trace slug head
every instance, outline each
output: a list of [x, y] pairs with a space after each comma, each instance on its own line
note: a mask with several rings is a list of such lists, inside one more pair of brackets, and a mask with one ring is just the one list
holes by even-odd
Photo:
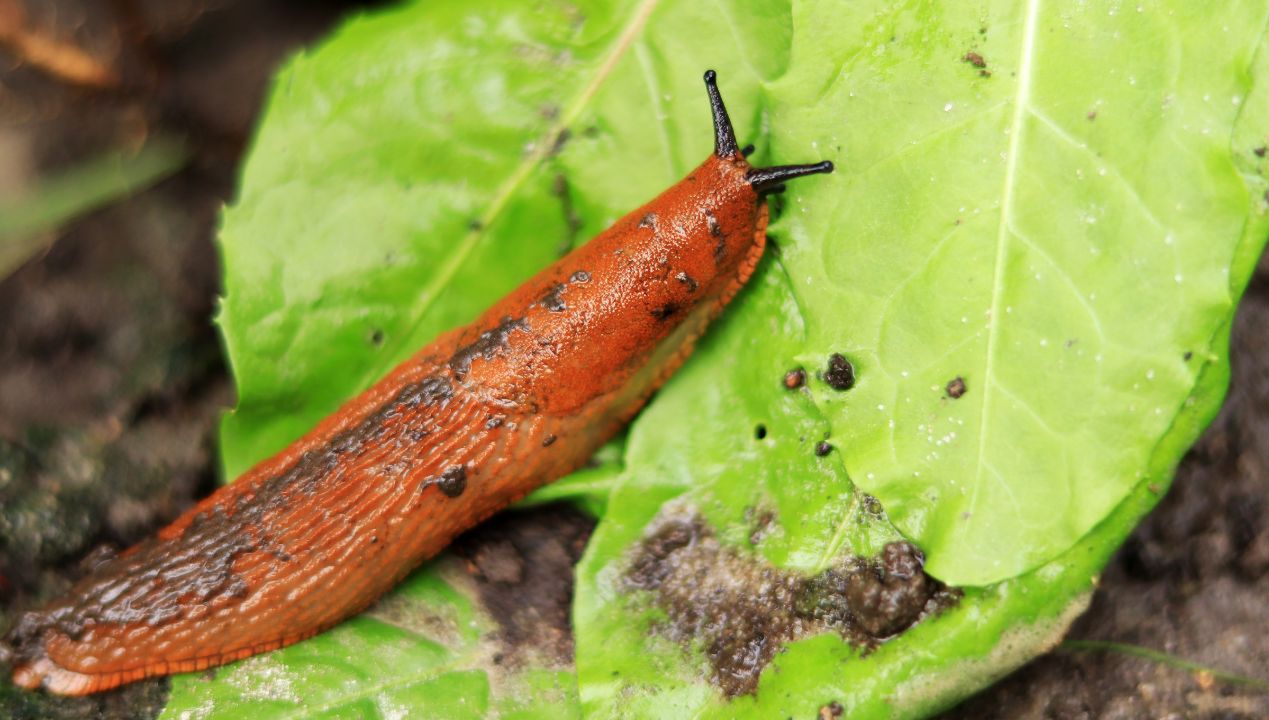
[[[715, 135], [715, 157], [725, 160], [740, 160], [747, 167], [745, 178], [750, 187], [759, 194], [782, 191], [786, 180], [813, 174], [831, 173], [835, 167], [831, 161], [808, 164], [776, 166], [765, 168], [751, 168], [745, 159], [748, 153], [739, 149], [731, 122], [717, 86], [717, 76], [715, 71], [709, 70], [704, 73], [704, 78], [713, 116]], [[752, 151], [752, 146], [747, 146], [746, 150]]]

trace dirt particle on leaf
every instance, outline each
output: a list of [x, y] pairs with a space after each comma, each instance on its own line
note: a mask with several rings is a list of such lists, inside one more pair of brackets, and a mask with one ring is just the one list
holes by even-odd
[[840, 353], [834, 353], [830, 356], [827, 368], [823, 376], [826, 383], [835, 390], [844, 391], [853, 388], [856, 380], [854, 368], [848, 359]]
[[826, 441], [818, 442], [815, 447], [815, 456], [822, 457], [826, 456], [832, 452], [833, 446]]
[[1269, 151], [1269, 147], [1263, 145], [1254, 149], [1253, 152], [1257, 157], [1264, 158]]
[[982, 69], [986, 67], [987, 63], [981, 54], [973, 51], [969, 51], [963, 56], [962, 61], [970, 64], [976, 68]]
[[1097, 110], [1090, 110], [1086, 115], [1087, 120], [1091, 121], [1095, 120], [1098, 114]]
[[844, 712], [843, 706], [838, 701], [832, 701], [821, 707], [818, 712], [818, 716], [819, 720], [834, 720], [843, 716]]
[[783, 381], [784, 387], [789, 390], [794, 390], [803, 387], [805, 383], [807, 375], [804, 368], [799, 367], [788, 371], [784, 376]]
[[765, 424], [759, 423], [755, 428], [754, 435], [756, 440], [762, 440], [766, 438], [768, 433], [768, 430]]
[[945, 389], [948, 397], [952, 399], [958, 399], [966, 393], [967, 387], [963, 377], [959, 376], [948, 382]]
[[785, 644], [799, 638], [830, 631], [863, 648], [873, 648], [926, 617], [954, 604], [960, 595], [923, 573], [921, 553], [908, 542], [889, 543], [878, 558], [849, 558], [811, 578], [776, 568], [759, 558], [721, 545], [710, 528], [695, 513], [680, 513], [657, 521], [635, 550], [623, 579], [630, 590], [646, 590], [668, 618], [653, 629], [686, 648], [702, 648], [712, 668], [712, 682], [728, 697], [753, 693], [764, 668]]

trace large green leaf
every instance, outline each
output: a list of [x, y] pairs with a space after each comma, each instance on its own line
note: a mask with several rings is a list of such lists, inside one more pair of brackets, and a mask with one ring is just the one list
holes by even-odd
[[[898, 527], [927, 551], [929, 571], [951, 583], [986, 585], [1027, 571], [1061, 554], [1099, 522], [1134, 488], [1217, 347], [1217, 332], [1231, 314], [1251, 266], [1233, 262], [1263, 244], [1267, 227], [1259, 195], [1249, 192], [1235, 165], [1230, 132], [1251, 88], [1250, 62], [1262, 39], [1268, 9], [1263, 2], [1222, 3], [1221, 12], [1189, 2], [1068, 3], [1031, 1], [957, 7], [943, 3], [806, 3], [795, 15], [795, 52], [790, 71], [773, 88], [773, 144], [782, 157], [824, 147], [847, 157], [834, 183], [807, 186], [783, 229], [793, 237], [785, 256], [793, 288], [809, 324], [803, 360], [816, 365], [832, 349], [854, 359], [861, 381], [848, 395], [815, 384], [816, 399], [843, 445], [846, 465], [861, 487], [880, 498]], [[944, 387], [957, 376], [966, 383], [966, 395], [950, 401]], [[990, 76], [962, 58], [976, 52]]]
[[[715, 66], [740, 134], [770, 163], [835, 159], [839, 173], [793, 184], [771, 233], [778, 246], [694, 358], [634, 424], [623, 457], [544, 492], [538, 499], [578, 497], [603, 518], [580, 571], [575, 617], [581, 702], [593, 714], [803, 716], [834, 698], [860, 716], [923, 713], [969, 692], [1053, 642], [1087, 596], [1098, 568], [1167, 484], [1176, 461], [1220, 403], [1231, 308], [1267, 235], [1259, 147], [1269, 110], [1259, 57], [1267, 9], [1247, 2], [1211, 14], [1176, 3], [1113, 4], [787, 3], [763, 0], [517, 4], [487, 0], [459, 5], [417, 3], [352, 22], [316, 52], [296, 58], [279, 76], [222, 235], [227, 293], [220, 320], [239, 385], [239, 408], [222, 426], [223, 462], [230, 478], [286, 443], [442, 330], [465, 321], [529, 274], [677, 179], [707, 154], [711, 140], [699, 75]], [[865, 656], [834, 634], [801, 637], [762, 673], [757, 694], [728, 701], [709, 683], [699, 638], [669, 641], [659, 608], [620, 579], [650, 523], [687, 508], [745, 563], [812, 574], [904, 535], [921, 545], [936, 576], [969, 587], [960, 604]], [[502, 715], [511, 697], [528, 713], [570, 700], [571, 675], [530, 663], [509, 675], [483, 661], [480, 631], [435, 652], [400, 653], [371, 614], [303, 644], [202, 678], [178, 678], [170, 711], [317, 717], [321, 712], [390, 714], [404, 692], [441, 718], [477, 707]], [[442, 573], [442, 558], [385, 600], [423, 614], [481, 613]], [[814, 376], [832, 351], [847, 354], [858, 372], [858, 386], [843, 394]], [[812, 371], [809, 391], [789, 393], [779, 385], [784, 371], [800, 363]], [[310, 704], [293, 703], [269, 676], [302, 683]], [[876, 514], [854, 485], [879, 496], [888, 516]], [[964, 397], [945, 398], [948, 380], [965, 379]], [[836, 450], [820, 458], [811, 449], [827, 433]], [[755, 514], [770, 519], [762, 536], [753, 536]], [[365, 650], [384, 641], [386, 663]]]

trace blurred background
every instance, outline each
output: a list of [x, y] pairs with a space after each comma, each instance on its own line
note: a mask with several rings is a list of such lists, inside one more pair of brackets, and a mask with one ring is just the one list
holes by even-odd
[[[270, 76], [285, 56], [321, 38], [343, 16], [367, 3], [289, 0], [0, 0], [0, 633], [24, 609], [65, 589], [99, 548], [128, 546], [169, 520], [219, 482], [214, 439], [219, 413], [233, 403], [233, 391], [212, 321], [219, 284], [215, 235], [220, 209], [233, 198], [235, 180]], [[1256, 718], [1269, 716], [1269, 693], [1178, 662], [1179, 658], [1238, 674], [1263, 678], [1269, 665], [1269, 635], [1264, 630], [1269, 566], [1269, 260], [1261, 259], [1234, 328], [1233, 378], [1225, 409], [1186, 460], [1168, 497], [1131, 537], [1106, 572], [1092, 607], [1064, 646], [948, 714], [958, 718]], [[167, 682], [153, 680], [91, 698], [51, 698], [14, 689], [0, 664], [0, 717], [154, 717], [164, 706]], [[1172, 657], [1147, 659], [1104, 642], [1148, 646]]]

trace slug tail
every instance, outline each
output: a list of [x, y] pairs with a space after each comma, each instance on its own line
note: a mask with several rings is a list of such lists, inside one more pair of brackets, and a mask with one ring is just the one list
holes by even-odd
[[714, 70], [708, 70], [703, 74], [712, 111], [715, 133], [715, 155], [720, 158], [732, 158], [740, 153], [731, 122], [716, 83], [716, 74]]
[[83, 695], [115, 687], [125, 681], [121, 678], [113, 680], [76, 672], [59, 666], [45, 655], [14, 668], [12, 678], [15, 685], [29, 689], [42, 688], [51, 693], [62, 695]]

